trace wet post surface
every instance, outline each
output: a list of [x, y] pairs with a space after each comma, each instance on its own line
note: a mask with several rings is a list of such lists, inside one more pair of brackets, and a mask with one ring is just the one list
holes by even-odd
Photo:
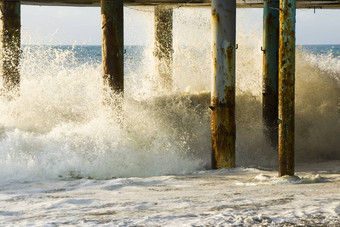
[[123, 27], [123, 0], [101, 0], [101, 11], [102, 33], [102, 55], [103, 75], [104, 83], [105, 87], [111, 88], [114, 92], [121, 93], [124, 91], [124, 50]]
[[210, 103], [211, 112], [212, 151], [212, 168], [220, 168], [235, 167], [235, 144], [236, 138], [235, 107], [235, 51], [236, 29], [236, 0], [213, 0], [212, 3], [212, 77], [211, 104]]
[[155, 35], [155, 49], [154, 53], [156, 58], [156, 64], [157, 70], [159, 77], [160, 85], [163, 89], [168, 90], [172, 90], [172, 81], [173, 83], [172, 74], [173, 52], [173, 9], [168, 6], [156, 6], [154, 10]]
[[294, 175], [294, 131], [295, 116], [294, 118], [295, 110], [295, 56], [295, 26], [296, 4], [295, 0], [280, 0], [280, 31], [279, 54], [279, 132], [279, 176], [290, 175]]
[[[0, 4], [1, 8], [1, 41], [2, 45], [1, 52], [1, 57], [2, 65], [1, 72], [3, 79], [3, 88], [5, 93], [11, 92], [15, 92], [19, 90], [20, 82], [20, 55], [21, 51], [20, 47], [21, 43], [20, 39], [21, 33], [20, 10], [21, 6], [20, 0], [2, 0]], [[11, 96], [11, 94], [8, 95]]]
[[264, 133], [268, 142], [276, 149], [278, 145], [278, 66], [279, 38], [279, 0], [264, 0], [263, 17], [263, 67], [262, 100], [262, 114], [264, 126]]

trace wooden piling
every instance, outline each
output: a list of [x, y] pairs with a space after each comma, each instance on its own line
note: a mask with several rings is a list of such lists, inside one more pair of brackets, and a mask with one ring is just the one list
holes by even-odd
[[102, 55], [103, 73], [104, 85], [110, 87], [114, 92], [121, 93], [124, 91], [124, 54], [123, 13], [123, 0], [101, 0], [101, 10], [102, 32]]
[[236, 18], [236, 0], [212, 0], [212, 79], [211, 102], [211, 121], [212, 143], [212, 168], [220, 168], [235, 167], [235, 144], [236, 138], [235, 107], [235, 62]]
[[172, 76], [173, 52], [173, 9], [168, 6], [164, 6], [160, 5], [155, 7], [154, 12], [155, 36], [155, 49], [154, 53], [156, 57], [156, 64], [157, 70], [159, 77], [160, 85], [163, 89], [167, 90], [171, 90], [173, 81]]
[[[20, 83], [20, 56], [21, 52], [20, 47], [21, 26], [20, 17], [20, 0], [2, 0], [0, 4], [1, 8], [1, 41], [2, 45], [1, 52], [1, 57], [2, 65], [1, 72], [3, 80], [3, 86], [4, 92], [8, 94], [8, 92], [12, 93], [18, 91]], [[12, 97], [12, 94], [8, 95]]]
[[295, 116], [294, 118], [295, 110], [295, 69], [295, 28], [296, 4], [295, 0], [280, 0], [280, 30], [279, 53], [279, 122], [280, 120], [279, 129], [279, 176], [290, 175], [294, 175], [294, 124]]
[[277, 148], [278, 144], [278, 62], [279, 40], [279, 2], [276, 0], [264, 0], [263, 17], [263, 65], [262, 102], [262, 115], [264, 126], [264, 133], [267, 140], [272, 146], [272, 147]]

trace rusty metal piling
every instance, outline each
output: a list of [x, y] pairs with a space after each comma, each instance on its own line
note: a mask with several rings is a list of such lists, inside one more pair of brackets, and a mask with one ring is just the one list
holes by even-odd
[[154, 53], [156, 58], [156, 64], [157, 70], [159, 77], [160, 85], [163, 89], [167, 90], [171, 90], [173, 81], [172, 78], [173, 49], [173, 11], [172, 7], [160, 5], [155, 7], [154, 11], [155, 35], [155, 49]]
[[102, 33], [102, 55], [103, 73], [104, 85], [112, 89], [114, 92], [121, 93], [124, 91], [124, 50], [123, 27], [123, 0], [101, 0], [101, 11]]
[[280, 27], [279, 56], [279, 176], [290, 175], [294, 175], [294, 124], [295, 116], [294, 118], [295, 110], [295, 56], [295, 32], [296, 0], [280, 0]]
[[[21, 4], [20, 0], [2, 0], [0, 4], [1, 8], [1, 41], [2, 45], [1, 52], [1, 56], [2, 66], [1, 71], [3, 82], [3, 88], [5, 93], [18, 91], [20, 83], [20, 56], [21, 52], [20, 45], [21, 43], [20, 38], [21, 34], [20, 9]], [[8, 95], [12, 97], [12, 94]]]
[[268, 142], [273, 146], [271, 147], [277, 148], [278, 144], [278, 76], [278, 62], [279, 40], [279, 0], [264, 0], [263, 17], [263, 69], [262, 98], [262, 115], [264, 126], [264, 133]]
[[212, 143], [212, 168], [220, 168], [235, 167], [235, 144], [236, 138], [235, 107], [235, 62], [236, 18], [236, 0], [212, 0], [211, 6], [212, 8], [212, 79], [211, 102], [211, 121]]

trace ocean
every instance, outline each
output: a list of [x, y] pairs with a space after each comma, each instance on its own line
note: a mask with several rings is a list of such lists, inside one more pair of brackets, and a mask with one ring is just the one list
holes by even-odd
[[[209, 108], [210, 90], [210, 44], [206, 43], [199, 48], [195, 45], [177, 45], [174, 50], [173, 91], [162, 90], [156, 73], [152, 46], [125, 46], [125, 98], [118, 96], [112, 98], [112, 106], [104, 105], [101, 69], [101, 46], [60, 46], [24, 45], [22, 54], [20, 96], [10, 101], [0, 96], [0, 226], [167, 226], [242, 226], [265, 225], [269, 226], [312, 225], [340, 226], [340, 45], [307, 45], [297, 46], [296, 57], [296, 177], [277, 178], [277, 151], [267, 144], [262, 133], [261, 102], [262, 55], [260, 48], [261, 39], [238, 36], [236, 118], [237, 124], [236, 169], [210, 170], [210, 112]], [[117, 101], [122, 102], [122, 109], [114, 107]]]

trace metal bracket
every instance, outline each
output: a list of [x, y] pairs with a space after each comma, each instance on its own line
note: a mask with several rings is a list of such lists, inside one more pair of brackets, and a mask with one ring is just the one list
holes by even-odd
[[102, 29], [104, 29], [106, 25], [110, 22], [110, 19], [106, 21], [102, 27]]
[[268, 8], [280, 11], [282, 9], [271, 7]]
[[264, 48], [261, 46], [261, 51], [265, 53], [266, 52]]
[[281, 119], [277, 119], [277, 123], [279, 126], [282, 122], [282, 120]]

